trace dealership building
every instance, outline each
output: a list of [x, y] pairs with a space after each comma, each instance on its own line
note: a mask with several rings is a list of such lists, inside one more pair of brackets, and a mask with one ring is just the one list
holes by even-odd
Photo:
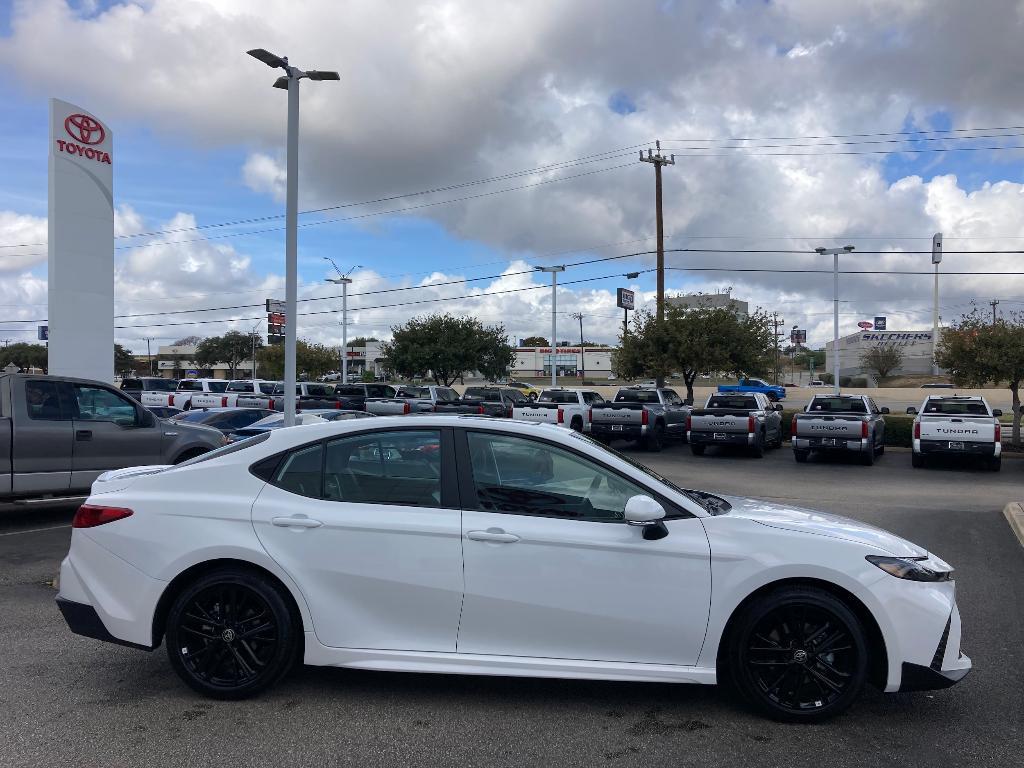
[[553, 352], [550, 347], [518, 347], [511, 371], [511, 376], [526, 377], [551, 376], [552, 356], [559, 376], [577, 376], [584, 372], [588, 378], [607, 378], [611, 371], [611, 356], [614, 348], [608, 347], [576, 347], [559, 347]]
[[[903, 352], [903, 361], [896, 374], [932, 374], [933, 341], [933, 333], [931, 329], [915, 331], [890, 331], [866, 330], [851, 334], [839, 340], [840, 354], [840, 376], [861, 376], [868, 375], [861, 364], [861, 355], [872, 348], [881, 347], [897, 347]], [[826, 353], [826, 361], [825, 372], [834, 371], [834, 342], [829, 342], [825, 345]]]

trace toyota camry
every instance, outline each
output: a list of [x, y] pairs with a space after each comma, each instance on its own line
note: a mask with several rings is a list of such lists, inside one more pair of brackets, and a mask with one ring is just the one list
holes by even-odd
[[73, 633], [151, 651], [164, 643], [173, 668], [187, 685], [207, 696], [230, 699], [252, 696], [281, 679], [295, 663], [376, 670], [709, 684], [726, 683], [768, 716], [804, 722], [843, 712], [868, 683], [888, 692], [948, 687], [967, 675], [972, 663], [960, 650], [961, 628], [951, 567], [932, 553], [883, 530], [829, 514], [683, 488], [582, 435], [546, 425], [441, 414], [325, 423], [273, 430], [175, 466], [122, 469], [101, 475], [74, 519], [70, 552], [62, 563], [58, 604]]

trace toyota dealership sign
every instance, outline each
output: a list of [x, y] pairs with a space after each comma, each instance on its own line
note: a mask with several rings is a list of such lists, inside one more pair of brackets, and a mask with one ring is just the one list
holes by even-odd
[[70, 140], [64, 137], [54, 139], [57, 147], [62, 152], [109, 165], [112, 164], [110, 152], [95, 146], [104, 144], [107, 134], [106, 130], [101, 123], [92, 116], [80, 113], [76, 113], [67, 116], [64, 120], [64, 129]]

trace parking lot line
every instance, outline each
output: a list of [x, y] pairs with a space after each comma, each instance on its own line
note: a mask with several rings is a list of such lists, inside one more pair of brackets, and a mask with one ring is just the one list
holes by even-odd
[[71, 527], [70, 523], [64, 525], [59, 525], [41, 528], [30, 529], [1, 533], [0, 532], [0, 537], [6, 536], [19, 535], [65, 528]]

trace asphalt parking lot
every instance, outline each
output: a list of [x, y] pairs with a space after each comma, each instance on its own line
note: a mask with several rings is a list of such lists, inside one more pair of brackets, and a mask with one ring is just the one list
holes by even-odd
[[780, 725], [754, 716], [711, 687], [391, 674], [304, 668], [257, 701], [219, 703], [194, 696], [173, 675], [162, 648], [150, 654], [70, 635], [53, 603], [51, 581], [68, 546], [70, 508], [0, 511], [0, 637], [5, 657], [0, 669], [0, 766], [196, 765], [493, 766], [603, 765], [830, 766], [901, 765], [1020, 766], [1024, 733], [1024, 552], [1000, 512], [1007, 501], [1024, 499], [1024, 460], [1007, 459], [1000, 474], [962, 468], [911, 470], [909, 453], [888, 451], [873, 468], [832, 461], [796, 465], [789, 450], [772, 451], [762, 461], [734, 455], [695, 457], [684, 447], [671, 447], [661, 454], [634, 454], [681, 484], [719, 492], [759, 496], [820, 508], [883, 526], [930, 548], [957, 567], [958, 598], [964, 626], [963, 645], [976, 667], [961, 685], [945, 691], [884, 696], [870, 689], [845, 717], [819, 726]]

